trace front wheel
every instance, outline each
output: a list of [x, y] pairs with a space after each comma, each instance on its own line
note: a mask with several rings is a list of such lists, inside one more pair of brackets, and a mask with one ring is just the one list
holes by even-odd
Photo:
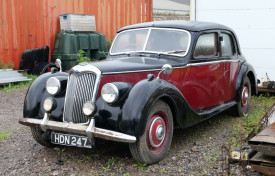
[[167, 154], [169, 148], [171, 144], [173, 133], [173, 118], [171, 110], [169, 106], [165, 102], [161, 101], [156, 101], [158, 102], [154, 103], [149, 112], [146, 120], [145, 129], [142, 135], [137, 139], [136, 143], [130, 144], [130, 150], [134, 158], [139, 161], [143, 163], [151, 164], [156, 163], [163, 159]]
[[49, 147], [53, 146], [53, 145], [50, 140], [50, 136], [46, 133], [41, 130], [41, 129], [33, 127], [31, 127], [31, 132], [34, 139], [40, 144], [44, 146]]
[[237, 105], [236, 105], [232, 108], [234, 108], [234, 115], [238, 116], [242, 116], [248, 112], [248, 108], [251, 98], [251, 85], [250, 81], [247, 76], [246, 76], [244, 80], [243, 84], [241, 88], [240, 100]]

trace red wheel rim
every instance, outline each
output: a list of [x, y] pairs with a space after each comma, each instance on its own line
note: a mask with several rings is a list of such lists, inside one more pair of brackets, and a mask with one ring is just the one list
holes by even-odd
[[241, 105], [243, 106], [241, 106], [243, 110], [247, 110], [246, 109], [248, 105], [249, 97], [249, 90], [247, 82], [243, 87], [241, 101]]
[[169, 129], [168, 120], [164, 112], [156, 112], [150, 119], [146, 130], [146, 140], [148, 148], [149, 149], [151, 153], [157, 154], [161, 152], [164, 148], [167, 142], [167, 140]]

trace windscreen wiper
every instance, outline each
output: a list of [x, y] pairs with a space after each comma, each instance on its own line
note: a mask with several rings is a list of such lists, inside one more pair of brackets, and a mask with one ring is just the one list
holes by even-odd
[[164, 54], [175, 54], [179, 53], [186, 52], [186, 50], [176, 50], [172, 51], [164, 52]]
[[145, 57], [148, 55], [142, 52], [127, 52], [129, 53], [125, 53], [129, 55], [127, 56], [134, 55], [144, 57]]

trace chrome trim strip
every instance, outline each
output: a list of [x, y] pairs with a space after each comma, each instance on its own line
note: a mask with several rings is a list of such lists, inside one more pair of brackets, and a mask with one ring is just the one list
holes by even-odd
[[[176, 69], [180, 69], [188, 67], [204, 65], [215, 64], [219, 63], [234, 62], [241, 62], [241, 60], [220, 60], [218, 61], [203, 62], [197, 63], [193, 63], [182, 66], [177, 66], [172, 68], [173, 70]], [[134, 73], [145, 72], [157, 71], [161, 71], [162, 70], [160, 67], [159, 69], [155, 69], [141, 70], [124, 71], [122, 72], [108, 72], [102, 73], [102, 75], [106, 75], [119, 74]]]
[[203, 62], [198, 63], [186, 64], [189, 66], [195, 66], [206, 65], [220, 63], [235, 62], [241, 62], [241, 60], [239, 59], [237, 60], [219, 60], [215, 61]]
[[[143, 28], [133, 29], [123, 31], [117, 34], [115, 37], [113, 41], [114, 41], [111, 46], [109, 54], [112, 56], [124, 54], [128, 54], [132, 53], [143, 52], [149, 53], [160, 54], [170, 55], [182, 57], [186, 56], [189, 50], [191, 43], [191, 35], [189, 31], [182, 29], [165, 28], [155, 27], [147, 27]], [[183, 55], [177, 54], [167, 54], [164, 52], [151, 51], [147, 51], [145, 50], [147, 43], [149, 39], [149, 34], [150, 36], [151, 32], [152, 29], [163, 30], [178, 31], [185, 32], [187, 33], [189, 38], [188, 45], [186, 49], [186, 51]], [[149, 29], [148, 34], [146, 37], [146, 41], [145, 41], [143, 49], [140, 51], [120, 52], [118, 53], [112, 53], [112, 51], [113, 45], [117, 37], [121, 34], [125, 32], [133, 31], [138, 30], [146, 30], [144, 29]]]
[[64, 122], [60, 122], [44, 119], [48, 118], [48, 115], [45, 115], [43, 119], [23, 118], [19, 118], [19, 123], [23, 125], [37, 127], [37, 128], [41, 128], [43, 123], [43, 130], [55, 130], [57, 131], [71, 133], [80, 135], [84, 135], [90, 137], [96, 137], [114, 141], [130, 143], [135, 143], [136, 141], [136, 137], [122, 133], [105, 129], [95, 127], [93, 121], [90, 122], [89, 126], [85, 125], [68, 123]]

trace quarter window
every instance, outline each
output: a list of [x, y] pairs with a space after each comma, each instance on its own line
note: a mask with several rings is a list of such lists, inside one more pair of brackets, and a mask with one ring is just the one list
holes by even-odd
[[197, 41], [194, 53], [194, 57], [199, 57], [212, 56], [216, 56], [217, 54], [217, 34], [215, 33], [207, 33], [209, 34], [204, 34], [199, 37]]
[[221, 55], [224, 56], [232, 56], [234, 52], [233, 48], [233, 44], [231, 36], [225, 33], [223, 33], [220, 35], [224, 38], [223, 39], [221, 42]]

